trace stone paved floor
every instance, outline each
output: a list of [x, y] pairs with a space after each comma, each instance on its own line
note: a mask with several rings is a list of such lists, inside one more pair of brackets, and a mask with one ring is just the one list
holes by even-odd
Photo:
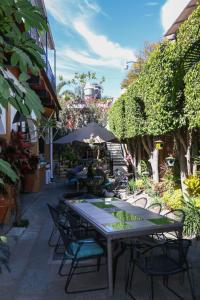
[[[57, 272], [60, 261], [53, 259], [53, 249], [48, 246], [47, 242], [51, 228], [52, 223], [45, 203], [56, 204], [59, 195], [67, 190], [63, 183], [54, 183], [44, 187], [40, 193], [34, 194], [28, 194], [23, 196], [23, 207], [24, 217], [29, 219], [30, 225], [21, 236], [15, 238], [11, 237], [9, 239], [12, 255], [10, 263], [11, 273], [4, 271], [0, 276], [0, 300], [67, 300], [65, 299], [73, 300], [102, 300], [106, 299], [115, 300], [125, 300], [131, 298], [124, 293], [124, 278], [127, 267], [126, 262], [126, 253], [120, 262], [117, 275], [116, 288], [113, 296], [109, 298], [107, 290], [73, 295], [66, 295], [64, 292], [65, 278], [58, 276]], [[199, 261], [200, 247], [199, 242], [193, 242], [193, 246], [190, 252], [190, 262], [193, 267], [193, 271], [196, 299], [200, 299], [199, 274], [200, 276], [200, 259]], [[96, 284], [104, 284], [106, 280], [106, 268], [102, 267], [100, 274], [94, 273], [74, 277], [74, 285], [80, 288], [81, 286], [89, 283], [89, 287]], [[136, 299], [141, 300], [148, 299], [148, 281], [144, 275], [137, 271], [134, 292]], [[188, 289], [187, 280], [179, 276], [171, 280], [171, 286], [181, 293], [186, 300], [191, 299]], [[156, 294], [155, 299], [169, 300], [178, 299], [163, 287], [159, 279], [155, 281], [155, 290]]]

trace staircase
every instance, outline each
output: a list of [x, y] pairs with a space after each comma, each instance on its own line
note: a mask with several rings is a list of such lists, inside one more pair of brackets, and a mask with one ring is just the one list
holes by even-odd
[[121, 146], [121, 144], [117, 143], [115, 143], [107, 142], [107, 148], [110, 154], [110, 156], [113, 161], [113, 169], [117, 169], [115, 168], [122, 169], [126, 169], [126, 164], [124, 160], [123, 154]]

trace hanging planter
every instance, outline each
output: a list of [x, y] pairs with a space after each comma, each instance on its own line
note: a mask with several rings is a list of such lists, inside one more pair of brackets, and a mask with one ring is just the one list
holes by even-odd
[[156, 140], [154, 143], [156, 149], [158, 150], [162, 150], [164, 145], [164, 142], [161, 140]]
[[165, 158], [166, 162], [169, 167], [173, 167], [175, 163], [175, 158], [172, 156], [167, 157]]

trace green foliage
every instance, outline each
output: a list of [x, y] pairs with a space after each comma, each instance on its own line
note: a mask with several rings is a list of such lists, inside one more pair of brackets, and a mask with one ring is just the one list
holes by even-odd
[[[46, 21], [40, 13], [37, 7], [32, 5], [29, 0], [8, 0], [0, 2], [0, 104], [6, 109], [9, 103], [25, 116], [29, 116], [33, 110], [37, 117], [40, 117], [43, 110], [43, 107], [39, 98], [35, 92], [30, 88], [27, 81], [30, 77], [27, 72], [37, 75], [44, 66], [44, 62], [42, 58], [44, 51], [36, 44], [35, 40], [30, 37], [29, 32], [30, 28], [37, 28], [38, 31], [48, 30], [47, 28]], [[0, 171], [8, 176], [13, 182], [17, 180], [17, 176], [11, 168], [9, 164], [1, 160], [0, 163]], [[10, 73], [7, 68], [8, 66], [17, 67], [19, 71], [19, 77], [17, 78]]]
[[[2, 159], [0, 159], [0, 173], [5, 174], [13, 181], [11, 182], [16, 182], [16, 181], [18, 178], [17, 174], [15, 172], [12, 168], [10, 164], [6, 161]], [[0, 184], [4, 184], [3, 180], [1, 180]]]
[[130, 85], [127, 91], [124, 95], [125, 101], [124, 100], [125, 112], [125, 137], [127, 138], [131, 138], [142, 134], [143, 133], [144, 123], [144, 105], [142, 100], [138, 95], [138, 86], [137, 82], [131, 85]]
[[183, 22], [180, 27], [177, 34], [177, 51], [179, 54], [183, 59], [182, 64], [183, 62], [183, 67], [187, 62], [188, 58], [188, 54], [191, 48], [196, 42], [200, 40], [200, 29], [199, 31], [200, 25], [200, 5], [197, 6], [197, 7], [189, 17], [187, 21]]
[[177, 35], [177, 40], [173, 42], [165, 41], [156, 47], [150, 54], [142, 68], [137, 80], [133, 84], [128, 86], [127, 92], [116, 101], [110, 111], [109, 120], [111, 130], [120, 138], [132, 138], [138, 135], [146, 136], [144, 135], [156, 136], [165, 134], [169, 132], [173, 132], [184, 126], [195, 127], [199, 126], [200, 122], [200, 92], [199, 88], [200, 82], [199, 54], [200, 44], [200, 6], [198, 6], [188, 19], [181, 25]]
[[75, 96], [73, 92], [69, 90], [66, 89], [67, 84], [68, 85], [67, 81], [66, 81], [62, 78], [64, 77], [60, 75], [59, 77], [59, 81], [56, 87], [56, 91], [59, 98], [59, 105], [60, 103], [62, 110], [65, 106], [67, 101], [74, 99]]
[[200, 62], [196, 64], [189, 70], [184, 79], [185, 83], [185, 110], [184, 108], [185, 113], [185, 117], [187, 118], [189, 125], [190, 128], [200, 126]]
[[185, 216], [185, 218], [183, 234], [190, 237], [195, 236], [199, 236], [200, 234], [200, 197], [196, 198], [188, 197], [186, 194], [185, 197], [185, 202], [184, 209], [186, 218]]
[[138, 178], [140, 179], [136, 179], [135, 182], [135, 186], [136, 190], [139, 190], [144, 189], [145, 185], [145, 180], [144, 182], [143, 178]]
[[[75, 72], [74, 77], [70, 80], [67, 81], [67, 84], [74, 87], [74, 92], [77, 98], [78, 97], [83, 98], [84, 94], [84, 88], [87, 82], [89, 82], [92, 80], [97, 80], [96, 73], [97, 72], [91, 72], [89, 71], [85, 73], [84, 72], [82, 73]], [[100, 79], [99, 84], [101, 84], [105, 81], [105, 77], [104, 76]]]
[[173, 191], [168, 191], [164, 192], [162, 198], [164, 202], [169, 208], [174, 209], [178, 209], [183, 207], [183, 197], [182, 190], [180, 189], [176, 189]]
[[148, 58], [150, 54], [154, 49], [156, 46], [156, 44], [154, 43], [145, 42], [144, 45], [144, 49], [138, 53], [136, 53], [136, 61], [134, 62], [133, 63], [126, 77], [122, 82], [121, 84], [121, 88], [127, 88], [137, 80], [143, 68], [145, 62]]
[[110, 130], [120, 139], [123, 139], [125, 136], [125, 114], [125, 110], [124, 106], [125, 100], [126, 99], [125, 95], [121, 95], [114, 103], [110, 109], [108, 113], [108, 118]]
[[174, 170], [171, 168], [167, 168], [162, 179], [163, 190], [164, 189], [166, 191], [174, 191], [178, 186], [178, 179], [176, 175], [174, 174]]
[[164, 134], [168, 132], [172, 131], [180, 125], [180, 120], [178, 117], [180, 113], [180, 88], [176, 81], [176, 77], [178, 72], [178, 62], [175, 49], [177, 44], [163, 41], [152, 53], [146, 63], [139, 79], [141, 97], [144, 102], [144, 108], [146, 119], [146, 125], [145, 130], [147, 134], [155, 136]]
[[[27, 82], [29, 78], [28, 71], [30, 71], [34, 74], [38, 73], [40, 69], [44, 67], [44, 63], [42, 58], [43, 50], [37, 46], [35, 42], [28, 33], [31, 27], [35, 27], [40, 31], [47, 30], [46, 21], [42, 16], [36, 6], [32, 6], [28, 0], [9, 0], [7, 1], [1, 1], [0, 6], [0, 86], [0, 103], [4, 108], [9, 103], [26, 116], [30, 115], [31, 111], [35, 112], [36, 116], [40, 117], [40, 115], [43, 109], [39, 98], [33, 90], [29, 86]], [[20, 73], [18, 79], [9, 75], [7, 71], [7, 65], [11, 65], [13, 67], [18, 67]]]
[[134, 192], [136, 190], [136, 186], [135, 181], [134, 179], [130, 179], [128, 182], [128, 187], [130, 191], [130, 192]]
[[190, 176], [184, 180], [184, 184], [188, 187], [186, 189], [189, 196], [194, 196], [192, 197], [200, 196], [200, 178], [196, 176], [192, 175]]

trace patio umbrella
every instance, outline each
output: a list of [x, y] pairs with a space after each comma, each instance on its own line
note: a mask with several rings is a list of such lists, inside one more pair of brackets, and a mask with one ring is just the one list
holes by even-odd
[[13, 124], [18, 123], [25, 122], [27, 120], [26, 117], [25, 118], [23, 114], [22, 114], [18, 111], [17, 111], [13, 119], [13, 123], [12, 121]]
[[88, 125], [81, 128], [77, 129], [73, 132], [59, 139], [54, 142], [56, 144], [66, 144], [71, 143], [75, 141], [88, 143], [91, 144], [99, 144], [111, 141], [117, 141], [117, 139], [112, 132], [109, 131], [105, 128], [94, 122], [92, 122], [88, 124]]

